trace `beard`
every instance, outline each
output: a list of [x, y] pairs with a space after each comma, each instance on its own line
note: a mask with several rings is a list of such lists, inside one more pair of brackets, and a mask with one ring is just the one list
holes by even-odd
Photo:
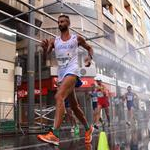
[[59, 29], [61, 32], [64, 32], [68, 30], [68, 27], [66, 26], [61, 26], [60, 24]]

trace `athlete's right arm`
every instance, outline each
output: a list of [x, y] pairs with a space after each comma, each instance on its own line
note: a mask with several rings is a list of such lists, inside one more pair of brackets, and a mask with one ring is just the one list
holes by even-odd
[[50, 40], [46, 39], [42, 41], [41, 46], [43, 49], [43, 56], [45, 61], [47, 53], [51, 53], [51, 52], [54, 47], [54, 41], [56, 40], [52, 39], [48, 39]]

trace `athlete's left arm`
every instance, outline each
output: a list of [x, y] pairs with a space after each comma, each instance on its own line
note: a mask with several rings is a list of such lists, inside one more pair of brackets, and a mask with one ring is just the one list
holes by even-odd
[[85, 59], [85, 61], [89, 62], [89, 66], [88, 64], [87, 67], [90, 66], [92, 58], [93, 58], [93, 50], [91, 46], [85, 41], [85, 39], [80, 36], [78, 36], [77, 39], [78, 41], [78, 45], [83, 47], [84, 48], [88, 51], [88, 55]]

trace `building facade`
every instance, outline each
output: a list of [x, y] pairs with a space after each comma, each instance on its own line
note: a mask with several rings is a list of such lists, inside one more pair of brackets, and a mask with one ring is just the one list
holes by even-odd
[[[79, 32], [88, 38], [100, 36], [101, 38], [89, 41], [92, 46], [93, 46], [95, 54], [94, 59], [95, 62], [92, 67], [92, 70], [96, 69], [96, 73], [101, 74], [108, 77], [113, 78], [117, 77], [117, 80], [136, 86], [147, 92], [150, 90], [149, 85], [149, 67], [148, 62], [149, 51], [145, 48], [146, 49], [135, 50], [133, 49], [139, 48], [147, 44], [147, 37], [145, 33], [146, 29], [145, 24], [142, 20], [143, 16], [143, 9], [139, 0], [120, 0], [116, 1], [110, 0], [97, 0], [97, 2], [80, 0], [81, 1], [69, 1], [65, 0], [65, 2], [76, 10], [75, 12], [68, 7], [59, 3], [46, 8], [45, 11], [51, 15], [56, 18], [62, 13], [69, 14], [71, 21], [71, 28]], [[43, 21], [42, 27], [53, 33], [58, 34], [57, 24], [53, 21], [48, 18]], [[95, 71], [89, 75], [88, 74], [88, 69], [84, 68], [83, 57], [85, 54], [81, 52], [80, 59], [80, 64], [81, 68], [85, 69], [87, 73], [83, 76], [95, 76]], [[52, 75], [55, 71], [55, 63], [51, 58], [51, 62], [47, 60], [47, 65], [52, 65], [51, 70]], [[90, 23], [84, 18], [76, 12], [78, 11], [86, 17], [99, 26], [98, 27]], [[105, 37], [101, 37], [101, 36], [105, 34], [105, 32], [109, 35]], [[48, 0], [43, 2], [46, 4], [50, 3]], [[96, 45], [93, 41], [97, 43]], [[44, 35], [41, 36], [44, 37]]]
[[[19, 55], [18, 57], [18, 52], [17, 50], [23, 47], [24, 48], [24, 50], [27, 45], [27, 39], [26, 39], [9, 31], [12, 30], [15, 32], [17, 31], [22, 33], [27, 34], [28, 30], [29, 27], [22, 23], [13, 19], [5, 20], [9, 18], [9, 14], [8, 16], [7, 13], [14, 16], [29, 11], [29, 8], [23, 4], [19, 2], [12, 0], [0, 0], [0, 11], [1, 9], [0, 16], [1, 25], [0, 30], [0, 47], [1, 45], [0, 54], [0, 65], [1, 63], [0, 72], [0, 121], [2, 120], [13, 119], [15, 118], [14, 113], [14, 103], [17, 102], [17, 98], [15, 92], [17, 84], [19, 84], [21, 78], [16, 77], [15, 75], [18, 75], [18, 72], [21, 76], [21, 68], [18, 66], [17, 68], [18, 62], [15, 60], [19, 60], [20, 55], [20, 51], [19, 50]], [[35, 14], [35, 25], [40, 26], [42, 19], [42, 15], [39, 15]], [[21, 19], [28, 22], [28, 16], [29, 15], [25, 14], [19, 17]], [[42, 2], [41, 0], [36, 2], [36, 7], [43, 5], [43, 0]], [[29, 1], [25, 0], [22, 2], [29, 3]], [[17, 82], [14, 81], [19, 81]]]
[[[58, 36], [59, 32], [57, 25], [57, 17], [61, 14], [65, 14], [69, 15], [71, 21], [70, 32], [83, 35], [93, 47], [94, 51], [94, 61], [89, 69], [84, 66], [84, 62], [83, 60], [86, 52], [79, 48], [79, 59], [80, 71], [84, 85], [77, 92], [79, 99], [85, 99], [80, 102], [84, 108], [88, 108], [89, 104], [87, 94], [90, 89], [90, 85], [94, 83], [93, 78], [98, 74], [114, 96], [118, 94], [121, 95], [125, 93], [127, 85], [132, 85], [134, 91], [139, 94], [140, 99], [146, 100], [149, 99], [150, 93], [150, 76], [149, 69], [150, 63], [149, 58], [150, 54], [148, 48], [134, 50], [137, 48], [147, 45], [149, 41], [148, 37], [149, 33], [149, 24], [148, 19], [150, 15], [143, 7], [140, 0], [98, 0], [94, 1], [90, 0], [64, 0], [65, 4], [59, 1], [49, 0], [39, 1], [41, 0], [35, 2], [36, 7], [44, 5], [50, 5], [42, 10], [48, 14], [47, 16], [36, 15], [36, 25]], [[49, 101], [49, 99], [53, 99], [56, 91], [55, 82], [56, 84], [57, 68], [57, 64], [54, 58], [54, 53], [47, 57], [46, 63], [42, 61], [42, 90], [47, 92], [43, 92], [43, 105], [53, 105], [55, 101]], [[20, 59], [20, 63], [23, 68], [23, 83], [21, 88], [19, 89], [20, 99], [22, 99], [21, 104], [28, 104], [27, 97], [27, 63], [28, 41], [27, 39], [17, 37], [17, 49]], [[28, 11], [28, 7], [13, 0], [5, 1], [0, 0], [0, 2], [7, 7], [15, 10], [13, 14], [14, 15], [20, 12]], [[39, 84], [39, 58], [36, 52], [35, 54], [35, 103], [39, 105], [39, 96], [38, 92]], [[41, 31], [37, 31], [35, 37], [41, 40], [45, 38], [49, 38], [53, 37]], [[28, 27], [22, 24], [16, 23], [18, 31], [26, 33], [28, 29]], [[26, 15], [21, 19], [28, 21], [28, 15]], [[22, 112], [25, 114], [26, 109], [22, 107]], [[36, 50], [42, 49], [37, 45], [36, 45]], [[143, 22], [143, 17], [148, 17], [144, 20], [147, 22]], [[116, 87], [120, 87], [118, 92]], [[30, 1], [25, 1], [23, 2], [27, 3]], [[12, 12], [7, 11], [12, 15]], [[13, 20], [10, 24], [13, 25]], [[7, 16], [3, 16], [4, 19]], [[3, 25], [9, 25], [8, 23]], [[145, 0], [148, 4], [149, 2]], [[89, 112], [85, 109], [86, 112]]]
[[[90, 89], [91, 80], [98, 74], [100, 75], [103, 81], [109, 89], [113, 96], [117, 95], [117, 94], [121, 95], [125, 93], [127, 85], [131, 85], [134, 91], [138, 94], [140, 99], [147, 100], [150, 94], [149, 79], [149, 65], [146, 65], [149, 63], [148, 59], [149, 53], [147, 49], [134, 50], [147, 44], [147, 37], [145, 33], [146, 29], [145, 24], [142, 20], [143, 16], [143, 9], [139, 0], [119, 0], [115, 1], [111, 0], [100, 0], [94, 1], [88, 0], [79, 0], [75, 1], [65, 0], [66, 5], [60, 2], [50, 5], [43, 10], [51, 16], [43, 18], [42, 28], [56, 35], [59, 35], [59, 31], [57, 25], [57, 17], [61, 14], [65, 14], [69, 15], [71, 21], [70, 32], [74, 33], [78, 33], [82, 34], [86, 38], [91, 40], [87, 41], [91, 44], [94, 50], [94, 62], [90, 68], [85, 68], [83, 59], [86, 54], [83, 50], [79, 48], [79, 56], [80, 68], [82, 76], [86, 78], [84, 81], [89, 86], [81, 88], [77, 91], [78, 98], [82, 100], [80, 103], [84, 108], [88, 107], [87, 99], [87, 94]], [[54, 95], [56, 91], [56, 89], [52, 87], [55, 86], [55, 79], [57, 75], [57, 64], [54, 57], [55, 57], [53, 52], [52, 55], [47, 57], [46, 66], [43, 62], [42, 71], [42, 82], [43, 88], [47, 87], [48, 94], [42, 96], [46, 101], [43, 102], [44, 105], [54, 105], [53, 101], [49, 101], [49, 99], [54, 99]], [[38, 33], [39, 39], [49, 38], [53, 37], [41, 32]], [[37, 89], [38, 87], [38, 56], [36, 62], [35, 72], [37, 76]], [[44, 5], [49, 4], [55, 1], [45, 0]], [[36, 96], [35, 103], [39, 104], [39, 97]], [[89, 22], [88, 19], [92, 22], [96, 24], [96, 25]], [[45, 84], [46, 79], [49, 85]], [[118, 92], [116, 87], [120, 87]], [[114, 105], [113, 101], [110, 105]], [[98, 38], [92, 38], [94, 37], [100, 37]], [[84, 17], [80, 15], [84, 15]], [[86, 113], [86, 109], [84, 109]]]
[[[16, 34], [14, 34], [2, 28], [0, 28], [0, 43], [1, 47], [0, 52], [0, 84], [0, 119], [13, 119], [14, 115], [13, 109], [11, 104], [14, 103], [14, 75], [15, 65], [16, 47]], [[6, 118], [6, 114], [8, 113], [8, 109], [10, 112]]]

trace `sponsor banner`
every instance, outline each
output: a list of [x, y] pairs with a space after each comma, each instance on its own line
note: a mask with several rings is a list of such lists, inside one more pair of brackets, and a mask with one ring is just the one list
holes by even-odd
[[[22, 89], [24, 90], [19, 90], [18, 93], [18, 98], [22, 98], [27, 97], [28, 93], [27, 90]], [[46, 88], [42, 88], [42, 95], [47, 95], [48, 93], [48, 89]], [[39, 89], [35, 89], [34, 92], [35, 95], [40, 95], [40, 90]]]

